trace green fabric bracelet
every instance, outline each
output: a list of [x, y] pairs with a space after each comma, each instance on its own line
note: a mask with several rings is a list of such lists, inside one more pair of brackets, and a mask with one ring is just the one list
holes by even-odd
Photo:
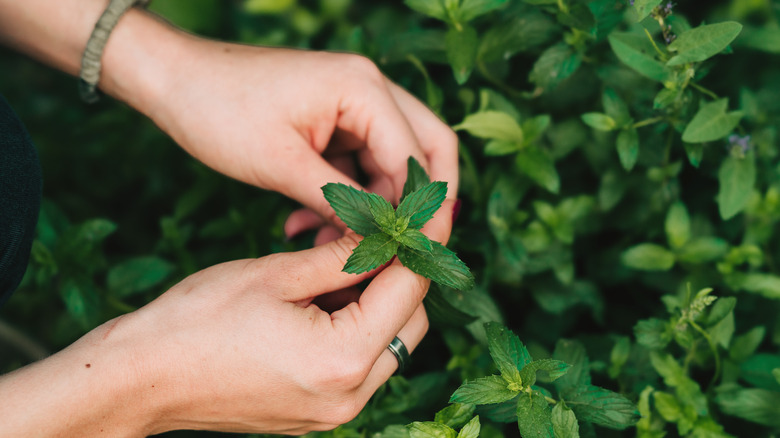
[[111, 32], [125, 12], [135, 5], [145, 6], [151, 0], [110, 0], [109, 4], [97, 22], [93, 31], [88, 41], [82, 58], [79, 85], [79, 92], [81, 99], [88, 103], [93, 103], [99, 100], [97, 86], [100, 78], [102, 54]]

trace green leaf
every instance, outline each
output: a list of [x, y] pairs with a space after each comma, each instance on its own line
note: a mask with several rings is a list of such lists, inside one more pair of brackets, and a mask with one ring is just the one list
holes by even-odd
[[672, 340], [672, 334], [666, 321], [655, 318], [638, 321], [634, 328], [634, 332], [637, 342], [649, 349], [662, 349]]
[[375, 233], [364, 238], [353, 251], [342, 270], [344, 272], [356, 274], [372, 270], [388, 262], [396, 253], [399, 246], [398, 242], [388, 235], [384, 233]]
[[447, 22], [448, 18], [447, 13], [441, 0], [404, 0], [405, 5], [418, 12]]
[[432, 218], [435, 212], [439, 209], [447, 194], [447, 182], [434, 181], [410, 193], [399, 205], [396, 211], [396, 217], [400, 218], [405, 217], [409, 218], [408, 228], [420, 230], [419, 229]]
[[475, 405], [468, 404], [454, 403], [439, 411], [435, 415], [434, 422], [441, 423], [453, 428], [459, 428], [472, 418], [475, 409]]
[[456, 438], [457, 436], [455, 430], [443, 424], [434, 422], [414, 422], [407, 426], [411, 438]]
[[616, 145], [620, 161], [623, 168], [627, 171], [631, 171], [637, 161], [639, 154], [639, 138], [637, 130], [634, 128], [630, 128], [621, 131], [617, 137]]
[[667, 67], [655, 58], [656, 54], [652, 44], [645, 35], [614, 32], [608, 36], [608, 40], [613, 51], [620, 61], [640, 74], [650, 79], [658, 81], [664, 81], [669, 77], [670, 73]]
[[535, 392], [530, 394], [522, 394], [518, 397], [517, 414], [518, 428], [522, 437], [555, 438], [552, 423], [552, 412], [550, 406], [544, 397]]
[[708, 326], [716, 324], [734, 310], [737, 300], [735, 297], [720, 297], [713, 305], [710, 309], [706, 322]]
[[514, 153], [518, 151], [522, 148], [522, 144], [516, 142], [500, 140], [492, 140], [486, 144], [484, 152], [485, 152], [485, 155], [492, 156], [499, 156], [506, 155]]
[[537, 184], [546, 189], [552, 193], [557, 194], [560, 189], [560, 179], [553, 160], [546, 151], [536, 146], [532, 145], [519, 152], [516, 157], [516, 164], [519, 170]]
[[93, 284], [86, 282], [79, 282], [73, 279], [67, 279], [61, 286], [59, 292], [64, 303], [68, 314], [84, 329], [89, 329], [97, 325], [99, 316], [100, 306], [100, 299]]
[[698, 263], [696, 264], [706, 263], [717, 260], [724, 256], [728, 251], [729, 247], [726, 241], [717, 237], [699, 237], [691, 240], [678, 250], [676, 254], [677, 260], [684, 263]]
[[723, 393], [716, 396], [715, 400], [725, 414], [735, 416], [752, 422], [771, 427], [776, 428], [780, 427], [780, 392], [770, 391], [764, 389], [753, 388], [749, 389], [740, 389]]
[[290, 9], [294, 5], [295, 1], [293, 0], [248, 0], [244, 2], [243, 6], [245, 10], [253, 14], [280, 14]]
[[537, 372], [539, 372], [544, 381], [551, 382], [556, 380], [567, 373], [570, 367], [570, 365], [559, 360], [551, 359], [539, 359], [528, 364], [520, 370], [520, 376], [524, 386], [531, 386], [535, 384], [537, 379]]
[[744, 158], [730, 156], [723, 162], [718, 172], [719, 190], [716, 200], [718, 204], [719, 212], [722, 219], [727, 220], [733, 217], [739, 213], [746, 207], [750, 197], [748, 196], [753, 190], [756, 180], [756, 167], [754, 161], [754, 154], [750, 153]]
[[655, 407], [659, 414], [667, 421], [671, 422], [675, 422], [684, 417], [683, 408], [675, 397], [674, 395], [660, 391], [655, 391], [653, 395]]
[[531, 363], [532, 359], [526, 348], [517, 336], [507, 328], [501, 324], [493, 322], [489, 322], [484, 325], [488, 341], [489, 352], [501, 374], [506, 378], [512, 376], [519, 376], [519, 370], [523, 369], [527, 364]]
[[780, 276], [765, 273], [755, 272], [749, 273], [734, 273], [729, 275], [726, 279], [728, 284], [732, 289], [745, 291], [761, 295], [769, 299], [780, 300]]
[[562, 43], [550, 47], [541, 54], [534, 64], [529, 75], [529, 81], [535, 84], [543, 90], [551, 89], [555, 87], [562, 81], [572, 75], [579, 67], [581, 63], [581, 57], [577, 52], [576, 54], [568, 44]]
[[432, 244], [430, 239], [417, 229], [407, 229], [395, 238], [401, 244], [414, 250], [428, 252], [432, 251]]
[[590, 112], [581, 115], [582, 121], [589, 126], [595, 129], [603, 131], [609, 131], [613, 130], [617, 128], [617, 124], [613, 118], [605, 114], [596, 112]]
[[602, 105], [603, 103], [605, 113], [612, 118], [616, 122], [618, 126], [623, 127], [631, 121], [630, 113], [626, 104], [616, 92], [611, 88], [606, 88], [602, 96]]
[[487, 139], [492, 139], [522, 144], [523, 140], [523, 132], [516, 120], [506, 113], [497, 111], [481, 111], [467, 116], [461, 123], [453, 127], [454, 130], [465, 130], [474, 136]]
[[681, 247], [687, 242], [690, 237], [691, 232], [690, 227], [690, 218], [687, 210], [685, 206], [682, 202], [678, 201], [672, 205], [667, 213], [665, 224], [665, 230], [667, 239], [672, 249], [676, 249]]
[[445, 38], [447, 59], [453, 71], [457, 83], [462, 85], [468, 80], [475, 63], [479, 41], [477, 33], [475, 29], [468, 25], [463, 24], [458, 28], [452, 25], [448, 31]]
[[467, 423], [460, 431], [457, 436], [457, 438], [478, 438], [480, 431], [481, 427], [478, 415]]
[[771, 390], [780, 391], [780, 382], [777, 382], [774, 370], [780, 368], [780, 355], [764, 353], [758, 353], [748, 358], [740, 364], [740, 378], [753, 386], [760, 388]]
[[562, 25], [583, 31], [587, 33], [591, 33], [596, 23], [593, 14], [587, 5], [580, 3], [574, 3], [569, 6], [568, 11], [558, 11], [557, 18]]
[[368, 236], [380, 231], [370, 210], [369, 194], [365, 192], [340, 183], [328, 183], [321, 188], [326, 199], [334, 210], [337, 215], [347, 226], [358, 234], [364, 236]]
[[464, 22], [470, 21], [477, 17], [492, 11], [506, 4], [508, 0], [463, 0], [459, 8], [459, 18]]
[[581, 388], [566, 399], [567, 404], [574, 412], [579, 420], [593, 423], [607, 428], [621, 430], [636, 424], [640, 417], [639, 413], [635, 405], [622, 395], [596, 386], [588, 385]]
[[739, 34], [742, 29], [742, 25], [734, 21], [729, 21], [720, 23], [705, 25], [694, 28], [680, 34], [668, 47], [669, 51], [677, 52], [677, 55], [670, 59], [666, 64], [672, 66], [679, 65], [691, 62], [698, 62], [703, 61], [723, 51]]
[[729, 357], [736, 362], [743, 362], [754, 354], [760, 345], [764, 338], [766, 330], [764, 326], [756, 326], [744, 334], [734, 338], [729, 349]]
[[432, 280], [442, 285], [461, 290], [471, 289], [474, 285], [474, 277], [466, 265], [458, 258], [456, 254], [439, 243], [432, 240], [432, 251], [424, 252], [413, 250], [406, 247], [399, 247], [397, 255], [402, 264], [414, 272]]
[[396, 219], [395, 210], [390, 202], [389, 202], [381, 196], [370, 192], [368, 199], [369, 201], [369, 210], [373, 217], [374, 221], [379, 227], [383, 231], [388, 234], [392, 234], [395, 230], [396, 226]]
[[415, 191], [430, 183], [430, 179], [426, 172], [420, 164], [414, 157], [410, 156], [407, 161], [407, 178], [404, 185], [400, 202], [403, 202], [406, 196]]
[[641, 21], [649, 15], [655, 7], [656, 7], [660, 4], [662, 0], [634, 0], [633, 5], [637, 13], [637, 21]]
[[119, 297], [124, 297], [145, 291], [159, 284], [169, 276], [175, 268], [174, 265], [161, 258], [154, 256], [146, 256], [144, 257], [138, 257], [127, 260], [115, 266], [109, 270], [107, 277], [107, 283], [108, 289]]
[[477, 318], [469, 313], [467, 313], [454, 306], [450, 299], [440, 287], [431, 287], [423, 300], [426, 312], [432, 325], [437, 325], [447, 327], [461, 327], [474, 322]]
[[520, 392], [511, 390], [507, 388], [507, 383], [502, 377], [494, 375], [477, 379], [463, 383], [451, 396], [450, 402], [455, 402], [479, 405], [500, 403], [515, 397]]
[[552, 410], [551, 419], [555, 438], [579, 438], [579, 426], [574, 412], [562, 403], [557, 403]]
[[675, 262], [675, 256], [665, 248], [655, 244], [647, 243], [643, 243], [630, 248], [621, 254], [621, 260], [624, 265], [636, 269], [652, 271], [665, 271], [671, 269]]
[[686, 127], [682, 136], [683, 141], [691, 143], [699, 143], [717, 140], [725, 137], [732, 132], [739, 122], [742, 116], [742, 112], [738, 111], [727, 113], [728, 105], [728, 98], [723, 98], [712, 102], [702, 102], [698, 111], [691, 121]]
[[555, 380], [554, 385], [559, 393], [565, 394], [580, 386], [589, 385], [591, 382], [589, 361], [584, 347], [580, 342], [566, 339], [558, 339], [552, 358], [571, 365], [566, 374]]

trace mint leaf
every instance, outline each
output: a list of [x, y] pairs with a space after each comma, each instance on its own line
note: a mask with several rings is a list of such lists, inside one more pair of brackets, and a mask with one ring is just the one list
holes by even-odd
[[399, 246], [398, 242], [388, 235], [384, 233], [376, 233], [365, 237], [353, 251], [343, 268], [343, 272], [352, 273], [356, 274], [372, 270], [389, 261], [396, 253]]
[[408, 228], [420, 229], [426, 222], [432, 218], [434, 214], [440, 207], [446, 196], [447, 190], [447, 182], [435, 181], [425, 185], [418, 189], [412, 192], [402, 200], [396, 211], [396, 217], [408, 217], [409, 221]]
[[479, 420], [479, 416], [476, 416], [469, 421], [461, 430], [458, 434], [456, 438], [478, 438], [481, 427]]
[[500, 403], [517, 396], [518, 392], [508, 389], [506, 381], [499, 376], [494, 375], [465, 382], [451, 395], [450, 402], [473, 404], [479, 405]]
[[415, 422], [407, 426], [411, 438], [456, 438], [456, 432], [451, 428], [443, 424], [434, 422]]
[[417, 229], [407, 229], [395, 238], [401, 244], [414, 250], [428, 252], [432, 251], [432, 243], [430, 239]]
[[381, 230], [388, 234], [392, 234], [396, 228], [396, 222], [395, 211], [391, 203], [379, 195], [372, 193], [368, 195], [369, 205], [369, 210], [373, 217], [374, 222], [379, 226]]
[[419, 189], [430, 182], [430, 178], [420, 164], [414, 157], [410, 156], [407, 161], [407, 178], [403, 188], [402, 195], [399, 202], [403, 202], [407, 195]]
[[640, 415], [635, 405], [622, 395], [593, 385], [588, 385], [580, 388], [566, 399], [567, 404], [581, 421], [585, 421], [609, 428], [621, 430], [633, 425], [640, 419]]
[[532, 359], [527, 349], [516, 335], [504, 326], [498, 323], [490, 322], [485, 324], [489, 351], [501, 374], [506, 378], [511, 376], [515, 376], [519, 377], [519, 370], [524, 368], [527, 364], [531, 363]]
[[520, 370], [520, 376], [524, 386], [530, 386], [535, 384], [537, 379], [537, 372], [544, 372], [544, 380], [551, 382], [566, 374], [566, 373], [570, 367], [567, 363], [553, 359], [539, 359], [528, 364]]
[[555, 387], [561, 394], [565, 394], [582, 385], [589, 385], [591, 382], [589, 361], [584, 347], [580, 342], [571, 340], [559, 339], [553, 353], [553, 358], [564, 362], [571, 365], [566, 374], [562, 376], [554, 382]]
[[557, 403], [553, 408], [551, 417], [555, 438], [579, 438], [579, 426], [574, 412], [562, 403]]
[[428, 252], [419, 251], [403, 246], [398, 248], [398, 258], [404, 266], [416, 273], [432, 280], [442, 285], [461, 290], [471, 289], [474, 285], [474, 278], [467, 266], [458, 258], [456, 254], [439, 243], [432, 240], [432, 250]]
[[334, 210], [339, 218], [351, 229], [360, 235], [365, 236], [371, 235], [380, 231], [370, 210], [370, 196], [368, 193], [340, 183], [328, 183], [321, 188], [326, 199]]
[[475, 406], [470, 404], [454, 403], [439, 411], [435, 415], [434, 422], [441, 423], [453, 428], [459, 427], [466, 423], [472, 416], [475, 410]]
[[517, 413], [518, 428], [522, 437], [532, 437], [555, 438], [552, 424], [551, 411], [549, 404], [543, 396], [535, 392], [527, 395], [523, 394], [518, 398]]
[[679, 65], [687, 63], [703, 61], [721, 52], [738, 36], [742, 29], [742, 25], [734, 21], [729, 21], [725, 22], [700, 26], [686, 31], [679, 35], [668, 47], [669, 51], [677, 52], [678, 54], [669, 60], [666, 65], [671, 66]]

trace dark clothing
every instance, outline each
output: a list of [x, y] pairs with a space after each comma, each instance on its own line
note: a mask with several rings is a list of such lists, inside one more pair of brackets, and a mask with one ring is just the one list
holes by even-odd
[[0, 307], [4, 304], [21, 281], [26, 269], [35, 232], [40, 205], [42, 184], [41, 171], [36, 151], [26, 130], [5, 99], [0, 95]]

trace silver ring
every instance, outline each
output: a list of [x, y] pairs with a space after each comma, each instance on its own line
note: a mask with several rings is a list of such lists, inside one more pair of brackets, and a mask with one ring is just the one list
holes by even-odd
[[399, 374], [403, 372], [406, 366], [410, 361], [410, 356], [408, 351], [404, 343], [396, 336], [391, 342], [387, 348], [389, 349], [396, 358], [398, 363], [398, 367], [395, 373], [395, 375]]

